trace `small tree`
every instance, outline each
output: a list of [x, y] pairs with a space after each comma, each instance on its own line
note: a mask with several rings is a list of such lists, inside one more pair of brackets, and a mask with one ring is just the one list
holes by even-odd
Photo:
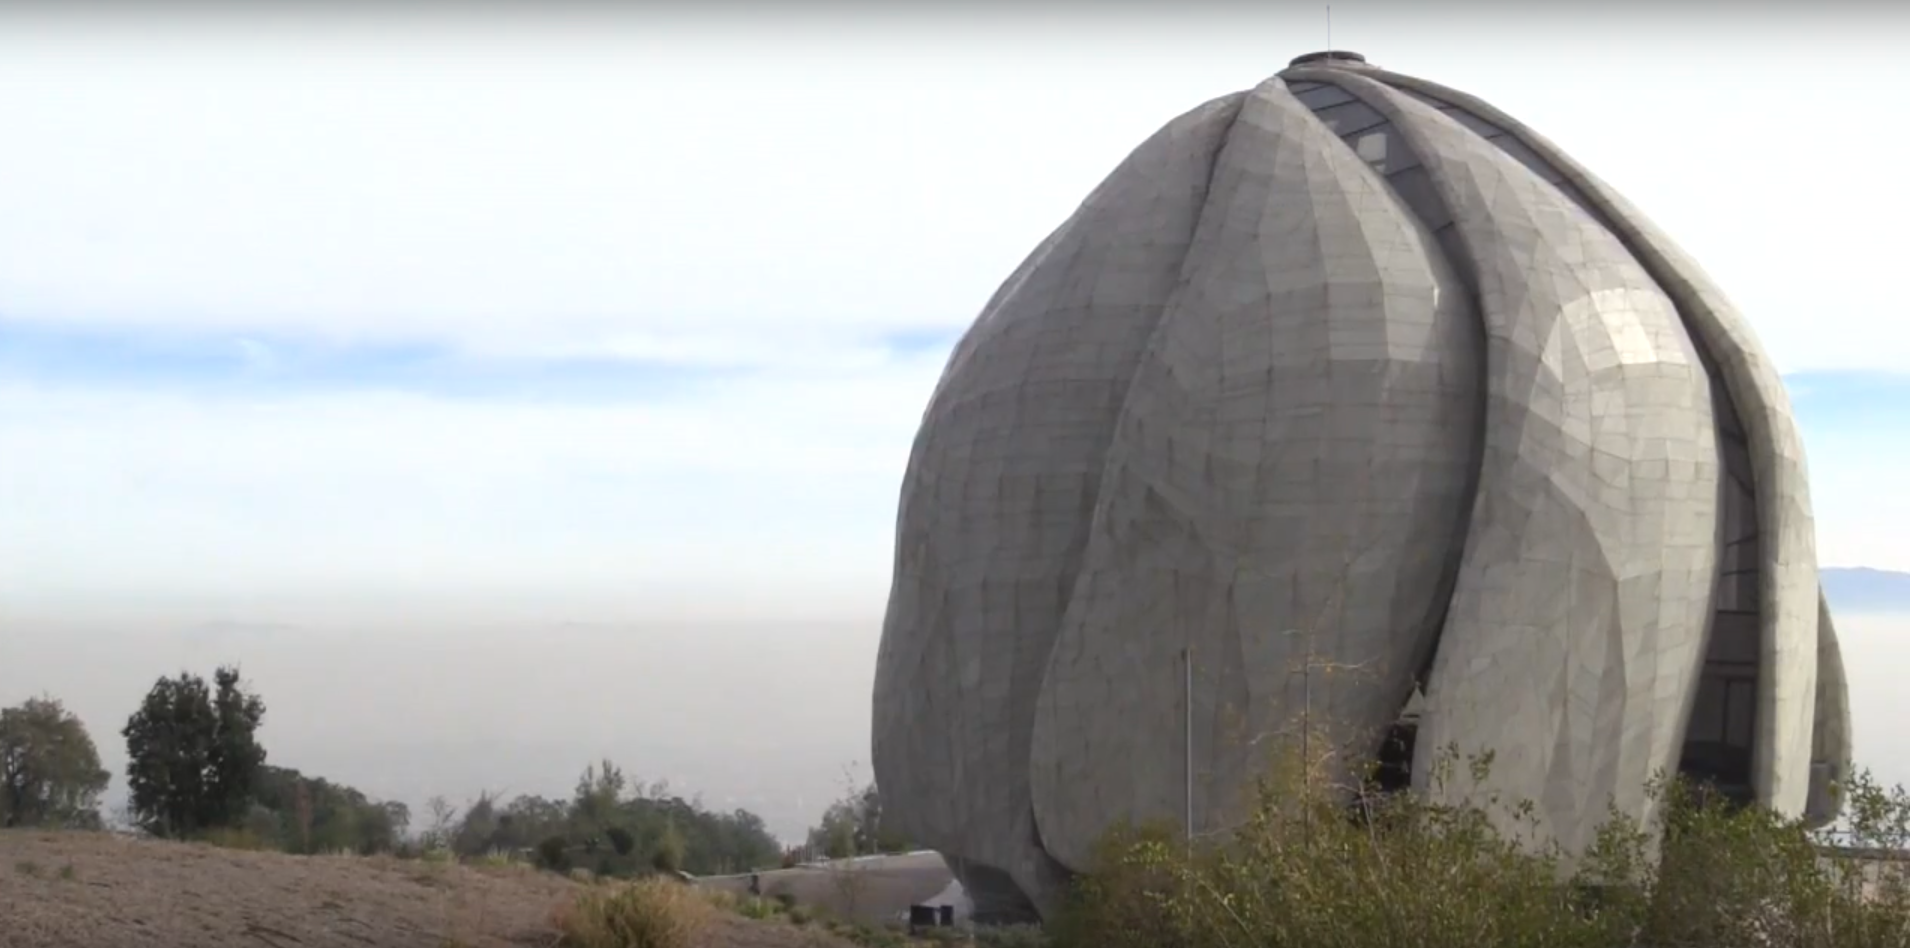
[[686, 856], [687, 842], [674, 821], [669, 821], [665, 826], [659, 837], [652, 858], [652, 865], [660, 872], [673, 873], [681, 870]]
[[456, 833], [458, 808], [441, 795], [436, 795], [427, 800], [426, 805], [430, 820], [421, 840], [425, 849], [448, 849], [452, 847]]
[[221, 666], [215, 674], [216, 695], [199, 676], [183, 672], [175, 678], [159, 678], [121, 732], [127, 742], [130, 807], [138, 825], [157, 836], [184, 837], [209, 828], [232, 825], [243, 817], [267, 754], [255, 737], [266, 710], [262, 699], [242, 688], [237, 667]]
[[51, 697], [29, 699], [20, 706], [0, 710], [0, 826], [53, 826], [96, 829], [101, 825], [97, 799], [111, 778], [100, 765], [97, 749], [82, 723]]
[[478, 799], [466, 807], [462, 818], [448, 843], [449, 849], [463, 856], [480, 855], [495, 847], [498, 828], [498, 819], [495, 795], [487, 791], [480, 793]]

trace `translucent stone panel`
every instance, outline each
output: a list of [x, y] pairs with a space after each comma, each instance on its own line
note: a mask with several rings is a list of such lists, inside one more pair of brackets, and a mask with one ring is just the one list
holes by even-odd
[[[1113, 430], [1137, 363], [1177, 288], [1217, 153], [1240, 105], [1237, 96], [1209, 103], [1173, 121], [1135, 151], [1005, 283], [958, 346], [928, 407], [901, 488], [895, 572], [875, 676], [873, 766], [901, 829], [950, 857], [964, 871], [982, 914], [1012, 915], [1029, 893], [1053, 889], [1053, 868], [1036, 842], [1028, 785], [1028, 758], [1036, 694], [1072, 591]], [[1006, 878], [1015, 878], [1021, 889], [1003, 891]]]
[[1547, 826], [1569, 849], [1584, 845], [1612, 806], [1648, 818], [1644, 787], [1653, 773], [1676, 767], [1689, 697], [1698, 680], [1716, 559], [1718, 469], [1709, 380], [1673, 305], [1618, 240], [1560, 191], [1450, 116], [1377, 83], [1348, 78], [1345, 83], [1395, 117], [1434, 176], [1473, 266], [1485, 328], [1488, 392], [1480, 482], [1457, 585], [1429, 681], [1420, 726], [1416, 783], [1439, 794], [1472, 794], [1471, 786], [1427, 787], [1424, 777], [1433, 755], [1448, 745], [1496, 755], [1488, 789], [1537, 803]]
[[1439, 105], [1453, 107], [1506, 134], [1494, 139], [1495, 146], [1511, 140], [1537, 156], [1560, 178], [1559, 187], [1601, 220], [1627, 247], [1673, 302], [1741, 423], [1753, 476], [1759, 539], [1757, 712], [1754, 727], [1752, 778], [1755, 800], [1788, 815], [1803, 812], [1811, 778], [1811, 738], [1817, 717], [1818, 593], [1813, 521], [1802, 446], [1781, 379], [1742, 315], [1698, 265], [1622, 196], [1542, 136], [1475, 97], [1416, 78], [1367, 67], [1360, 72]]
[[[1428, 233], [1351, 150], [1274, 81], [1250, 95], [1220, 154], [1199, 229], [1182, 268], [1182, 286], [1141, 359], [1117, 424], [1082, 570], [1038, 701], [1032, 762], [1037, 821], [1045, 847], [1067, 866], [1084, 867], [1101, 832], [1118, 819], [1176, 818], [1184, 811], [1188, 765], [1194, 767], [1196, 826], [1210, 828], [1241, 814], [1242, 795], [1268, 764], [1266, 738], [1310, 714], [1362, 758], [1370, 755], [1404, 702], [1443, 612], [1441, 582], [1470, 498], [1481, 380], [1477, 318]], [[1193, 747], [1187, 746], [1187, 691], [1179, 655], [1190, 646], [1194, 657]], [[1351, 671], [1304, 680], [1307, 662]]]

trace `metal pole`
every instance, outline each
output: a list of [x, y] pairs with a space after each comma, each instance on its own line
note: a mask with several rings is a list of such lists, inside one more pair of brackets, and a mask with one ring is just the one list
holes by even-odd
[[1183, 648], [1185, 711], [1185, 812], [1184, 816], [1186, 837], [1190, 845], [1194, 834], [1194, 764], [1193, 741], [1193, 674], [1191, 645]]
[[1312, 797], [1310, 745], [1311, 729], [1310, 717], [1311, 703], [1311, 673], [1313, 665], [1312, 634], [1310, 628], [1307, 633], [1307, 644], [1305, 662], [1303, 669], [1303, 707], [1302, 758], [1301, 762], [1304, 798], [1303, 811], [1303, 843], [1309, 852], [1311, 842], [1311, 814], [1314, 801]]

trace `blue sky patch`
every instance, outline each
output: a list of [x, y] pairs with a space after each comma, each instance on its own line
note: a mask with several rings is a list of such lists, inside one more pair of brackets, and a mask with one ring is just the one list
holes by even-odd
[[348, 390], [404, 391], [458, 398], [575, 399], [619, 399], [656, 397], [744, 371], [646, 360], [578, 357], [553, 359], [476, 357], [430, 342], [337, 342], [261, 334], [161, 333], [140, 330], [58, 327], [26, 322], [0, 322], [0, 378], [57, 386], [222, 393], [289, 393]]
[[1784, 378], [1801, 429], [1808, 435], [1856, 433], [1875, 435], [1910, 430], [1910, 373], [1821, 371], [1793, 374]]

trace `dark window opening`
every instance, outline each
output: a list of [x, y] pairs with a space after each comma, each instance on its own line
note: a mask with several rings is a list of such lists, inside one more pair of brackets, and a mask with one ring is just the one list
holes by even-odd
[[1700, 349], [1699, 356], [1711, 379], [1713, 413], [1717, 423], [1720, 476], [1717, 573], [1711, 628], [1681, 757], [1680, 774], [1713, 798], [1737, 804], [1754, 802], [1753, 766], [1761, 651], [1761, 575], [1760, 530], [1749, 450], [1734, 407], [1713, 361]]
[[1402, 722], [1393, 724], [1380, 746], [1373, 778], [1374, 789], [1384, 794], [1410, 789], [1412, 780], [1412, 765], [1417, 728], [1416, 722]]
[[1756, 706], [1756, 680], [1744, 672], [1711, 665], [1702, 672], [1689, 721], [1680, 767], [1683, 776], [1695, 785], [1728, 800], [1747, 804], [1753, 797], [1751, 777]]

